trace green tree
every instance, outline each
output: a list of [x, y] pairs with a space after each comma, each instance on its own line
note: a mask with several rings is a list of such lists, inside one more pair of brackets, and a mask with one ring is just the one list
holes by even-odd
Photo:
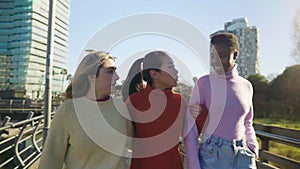
[[248, 80], [252, 83], [254, 92], [253, 97], [253, 103], [254, 107], [255, 117], [262, 117], [264, 118], [269, 117], [269, 111], [271, 111], [267, 108], [269, 108], [268, 104], [269, 100], [269, 92], [270, 94], [268, 87], [269, 87], [268, 80], [263, 76], [259, 74], [255, 74], [248, 77]]
[[294, 120], [296, 119], [300, 119], [300, 77], [300, 63], [299, 65], [295, 65], [290, 67], [287, 67], [283, 73], [278, 76], [272, 81], [270, 85], [270, 89], [272, 92], [270, 93], [270, 97], [274, 104], [271, 105], [274, 112], [275, 110], [277, 114], [273, 114], [279, 117], [283, 117], [281, 118], [287, 117]]
[[68, 74], [66, 78], [66, 79], [68, 82], [69, 84], [72, 80], [72, 74]]
[[180, 93], [184, 98], [188, 101], [192, 92], [192, 86], [188, 85], [184, 83], [179, 83], [178, 86], [177, 86], [173, 88], [174, 92]]
[[63, 68], [62, 68], [60, 73], [62, 76], [61, 90], [61, 94], [62, 92], [63, 94], [64, 86], [65, 77], [68, 73], [67, 69]]
[[294, 19], [293, 23], [293, 27], [294, 31], [293, 32], [292, 39], [294, 43], [292, 53], [292, 55], [297, 63], [300, 63], [300, 10], [298, 10]]

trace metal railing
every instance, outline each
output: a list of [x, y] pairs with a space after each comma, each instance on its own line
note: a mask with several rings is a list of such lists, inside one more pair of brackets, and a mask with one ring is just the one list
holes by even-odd
[[42, 148], [42, 132], [44, 115], [33, 117], [34, 112], [28, 112], [27, 119], [14, 123], [10, 123], [11, 117], [6, 116], [3, 121], [0, 127], [0, 168], [9, 168], [9, 169], [13, 168], [15, 169], [20, 168], [24, 168], [24, 169], [28, 168], [40, 157]]
[[[27, 118], [18, 122], [10, 123], [12, 119], [10, 117], [6, 116], [0, 125], [0, 168], [10, 168], [8, 169], [15, 168], [13, 169], [22, 168], [28, 168], [40, 157], [42, 148], [42, 131], [44, 120], [44, 115], [33, 117], [34, 113], [32, 112], [28, 112]], [[272, 162], [279, 165], [284, 168], [293, 169], [300, 169], [300, 162], [293, 159], [269, 152], [269, 145], [270, 141], [272, 141], [291, 146], [296, 148], [300, 148], [300, 130], [295, 130], [259, 124], [254, 124], [257, 136], [261, 139], [260, 158], [257, 162], [258, 169], [278, 169], [268, 162]], [[183, 144], [180, 145], [181, 151], [184, 158], [184, 153]], [[53, 118], [54, 112], [50, 114]]]
[[[44, 101], [40, 100], [39, 101], [27, 99], [1, 99], [0, 102], [0, 110], [3, 112], [27, 112], [29, 111], [40, 112], [44, 110], [44, 105], [45, 105]], [[54, 100], [56, 101], [52, 101], [52, 111], [60, 105], [63, 101], [64, 100]]]
[[4, 99], [0, 100], [0, 107], [1, 111], [10, 112], [14, 112], [16, 111], [21, 112], [36, 111], [41, 111], [43, 110], [42, 105], [43, 107], [43, 102], [39, 101], [28, 100], [24, 99], [13, 99], [5, 100], [7, 99]]

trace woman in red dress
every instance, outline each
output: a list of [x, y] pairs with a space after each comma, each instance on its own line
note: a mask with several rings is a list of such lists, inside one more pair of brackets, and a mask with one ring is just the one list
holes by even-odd
[[126, 80], [123, 86], [123, 96], [126, 101], [127, 106], [131, 114], [135, 129], [133, 141], [133, 151], [132, 156], [131, 169], [183, 169], [182, 157], [179, 151], [179, 139], [182, 132], [183, 117], [186, 110], [186, 101], [181, 95], [172, 91], [173, 87], [177, 86], [178, 72], [175, 68], [173, 60], [165, 52], [159, 51], [149, 52], [143, 59], [137, 60], [130, 69]]

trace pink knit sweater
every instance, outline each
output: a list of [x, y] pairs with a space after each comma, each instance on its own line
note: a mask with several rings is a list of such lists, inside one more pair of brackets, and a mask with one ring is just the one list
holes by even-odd
[[[205, 135], [214, 135], [222, 138], [231, 140], [236, 139], [241, 139], [245, 138], [248, 147], [255, 152], [257, 158], [258, 156], [258, 144], [253, 126], [253, 104], [252, 106], [253, 89], [251, 83], [247, 80], [238, 75], [237, 66], [235, 66], [232, 71], [226, 73], [222, 76], [214, 72], [208, 75], [202, 77], [197, 81], [190, 99], [189, 105], [202, 104], [208, 108], [209, 112], [209, 120], [202, 132]], [[190, 115], [190, 113], [188, 109], [185, 126], [185, 131], [187, 134], [184, 140], [186, 156], [188, 165], [188, 169], [200, 169], [198, 154], [198, 133], [197, 128], [195, 125], [195, 120]]]

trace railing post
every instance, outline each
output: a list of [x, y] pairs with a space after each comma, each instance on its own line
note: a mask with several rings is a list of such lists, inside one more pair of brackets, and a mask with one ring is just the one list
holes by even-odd
[[22, 112], [24, 112], [25, 106], [25, 99], [23, 99], [22, 102], [22, 108], [23, 108]]
[[[262, 146], [261, 150], [269, 151], [269, 143], [270, 139], [267, 137], [261, 137], [261, 140]], [[270, 126], [264, 126], [264, 132], [268, 132], [269, 134], [270, 130]], [[262, 162], [268, 163], [268, 161], [264, 159], [261, 159], [261, 163]]]
[[[0, 127], [4, 127], [5, 126], [10, 122], [11, 118], [7, 116], [6, 115], [3, 121], [1, 125], [0, 123]], [[6, 130], [2, 131], [0, 131], [0, 141], [2, 137], [2, 134], [8, 134], [10, 133]]]
[[13, 112], [11, 111], [13, 100], [14, 99], [10, 99], [10, 112]]
[[5, 117], [1, 125], [0, 126], [1, 127], [3, 127], [9, 123], [11, 118], [9, 116], [5, 116]]
[[[265, 137], [261, 137], [261, 140], [262, 146], [261, 150], [269, 151], [269, 138]], [[261, 163], [262, 162], [268, 163], [268, 161], [264, 159], [261, 159]]]
[[41, 151], [37, 144], [36, 139], [36, 133], [38, 132], [40, 124], [41, 124], [42, 120], [41, 118], [36, 125], [34, 130], [32, 134], [32, 143], [35, 149], [38, 153], [41, 153]]
[[[16, 159], [19, 164], [23, 167], [25, 166], [24, 160], [22, 159], [20, 154], [19, 151], [20, 151], [19, 148], [19, 144], [25, 144], [24, 148], [25, 146], [26, 148], [26, 143], [24, 142], [20, 143], [21, 139], [22, 141], [23, 134], [25, 130], [25, 129], [30, 122], [26, 122], [28, 123], [23, 124], [23, 126], [22, 126], [18, 135], [15, 141], [14, 148]], [[30, 112], [27, 117], [26, 119], [30, 119], [32, 118], [34, 113], [32, 112]]]

